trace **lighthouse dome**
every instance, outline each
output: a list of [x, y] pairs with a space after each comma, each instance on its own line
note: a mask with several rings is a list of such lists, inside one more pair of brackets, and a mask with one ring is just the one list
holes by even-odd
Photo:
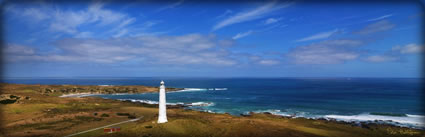
[[164, 85], [164, 81], [161, 81], [160, 84], [163, 85]]

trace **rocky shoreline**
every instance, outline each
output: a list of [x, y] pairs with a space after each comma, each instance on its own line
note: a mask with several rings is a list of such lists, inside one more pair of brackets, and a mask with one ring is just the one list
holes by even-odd
[[[269, 112], [259, 112], [261, 113], [255, 112], [250, 112], [246, 114], [241, 114], [238, 116], [243, 117], [255, 117], [255, 115], [264, 114], [262, 115], [267, 115], [271, 117], [287, 119], [297, 119], [314, 120], [321, 121], [327, 123], [329, 122], [334, 123], [349, 125], [355, 127], [359, 127], [367, 129], [371, 129], [373, 127], [379, 126], [383, 126], [399, 128], [412, 129], [421, 130], [425, 130], [424, 128], [418, 128], [402, 126], [386, 123], [387, 122], [392, 122], [390, 121], [379, 120], [369, 121], [344, 121], [333, 118], [311, 118], [292, 116], [285, 116], [273, 114]], [[180, 109], [191, 110], [195, 111], [208, 113], [217, 114], [216, 112], [204, 111], [197, 109], [193, 109], [189, 107], [192, 105], [182, 104], [175, 104], [173, 105], [167, 105], [167, 109]], [[123, 102], [133, 103], [141, 105], [144, 107], [158, 108], [158, 104], [151, 104], [143, 102], [137, 102], [129, 100], [120, 100]], [[224, 113], [224, 114], [238, 117], [237, 115], [233, 115], [229, 113]]]

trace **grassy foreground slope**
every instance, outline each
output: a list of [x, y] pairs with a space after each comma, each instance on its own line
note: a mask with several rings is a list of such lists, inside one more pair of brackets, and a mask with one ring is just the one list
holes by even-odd
[[[92, 97], [76, 98], [62, 98], [57, 96], [66, 93], [56, 91], [66, 88], [78, 89], [82, 90], [88, 86], [65, 85], [65, 86], [2, 84], [1, 87], [2, 94], [0, 107], [2, 111], [0, 136], [63, 136], [135, 118], [143, 116], [140, 120], [119, 125], [121, 131], [114, 133], [104, 133], [102, 129], [78, 135], [79, 136], [106, 136], [117, 137], [136, 136], [140, 137], [157, 136], [179, 136], [183, 137], [192, 136], [215, 136], [219, 137], [224, 136], [234, 137], [243, 136], [276, 136], [313, 137], [317, 136], [332, 137], [353, 137], [357, 136], [366, 137], [370, 136], [395, 137], [424, 136], [425, 132], [422, 130], [418, 130], [385, 125], [378, 125], [370, 124], [359, 126], [332, 121], [318, 120], [312, 120], [300, 118], [295, 119], [267, 114], [254, 114], [247, 116], [238, 117], [225, 114], [215, 114], [182, 109], [177, 107], [167, 109], [169, 123], [157, 124], [157, 105], [152, 105], [104, 99]], [[146, 87], [143, 91], [138, 89], [136, 93], [151, 92], [157, 92], [157, 88], [153, 87]], [[132, 87], [121, 86], [120, 89], [142, 88], [140, 87]], [[45, 92], [45, 88], [56, 90], [55, 92]], [[89, 88], [104, 88], [100, 86], [92, 86]], [[86, 91], [80, 91], [78, 93], [88, 92]]]

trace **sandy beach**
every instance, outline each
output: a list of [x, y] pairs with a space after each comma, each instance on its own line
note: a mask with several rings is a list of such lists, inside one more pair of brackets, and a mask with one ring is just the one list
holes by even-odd
[[67, 94], [59, 96], [60, 97], [77, 97], [75, 98], [90, 96], [97, 95], [101, 95], [99, 94], [85, 93], [76, 93], [74, 94]]

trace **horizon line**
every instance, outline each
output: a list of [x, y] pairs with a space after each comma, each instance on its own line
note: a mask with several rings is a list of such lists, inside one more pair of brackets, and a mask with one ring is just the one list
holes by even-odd
[[375, 77], [351, 76], [298, 76], [277, 76], [279, 77], [273, 76], [134, 76], [136, 77], [128, 76], [51, 76], [41, 77], [37, 76], [35, 77], [0, 77], [0, 79], [4, 79], [23, 78], [48, 78], [46, 79], [53, 78], [412, 78], [419, 79], [424, 77]]

